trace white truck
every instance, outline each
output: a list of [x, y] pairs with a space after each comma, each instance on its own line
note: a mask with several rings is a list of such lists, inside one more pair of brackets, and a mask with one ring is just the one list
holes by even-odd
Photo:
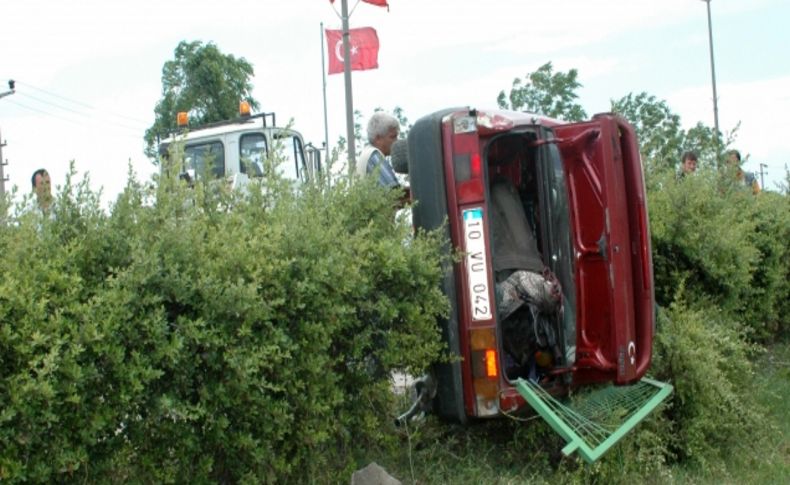
[[183, 177], [193, 179], [207, 173], [217, 178], [237, 179], [242, 178], [254, 179], [264, 176], [264, 161], [276, 152], [284, 159], [277, 165], [281, 175], [289, 179], [302, 182], [311, 179], [321, 170], [320, 149], [305, 143], [301, 134], [290, 128], [277, 127], [275, 113], [262, 113], [251, 115], [242, 102], [239, 118], [187, 128], [187, 115], [183, 112], [178, 114], [178, 124], [182, 132], [172, 135], [159, 143], [159, 152], [162, 157], [170, 156], [171, 149], [177, 141], [183, 143], [184, 166], [180, 169]]

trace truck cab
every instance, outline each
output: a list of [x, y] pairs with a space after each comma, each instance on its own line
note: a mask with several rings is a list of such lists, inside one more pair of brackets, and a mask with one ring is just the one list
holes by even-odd
[[173, 134], [159, 144], [159, 152], [162, 157], [169, 157], [172, 148], [177, 146], [177, 142], [183, 143], [183, 154], [184, 166], [180, 168], [183, 175], [192, 179], [208, 174], [216, 178], [236, 179], [240, 178], [253, 180], [264, 176], [264, 162], [276, 153], [283, 159], [277, 165], [278, 170], [284, 178], [303, 182], [314, 177], [321, 169], [320, 150], [305, 144], [301, 134], [293, 129], [276, 126], [276, 118], [274, 113], [246, 114], [234, 119], [213, 123], [192, 128], [187, 126], [186, 113], [179, 113], [180, 133]]
[[[444, 340], [455, 359], [435, 366], [436, 391], [432, 409], [442, 417], [456, 421], [494, 417], [520, 410], [527, 403], [517, 387], [518, 381], [531, 381], [552, 395], [563, 395], [579, 387], [609, 383], [620, 387], [638, 382], [650, 365], [654, 322], [654, 302], [651, 251], [645, 190], [635, 131], [622, 117], [603, 113], [586, 122], [568, 123], [529, 113], [452, 108], [434, 113], [418, 120], [408, 134], [408, 173], [414, 206], [412, 216], [415, 227], [444, 230], [451, 247], [462, 255], [447, 269], [442, 288], [452, 305], [449, 317], [439, 322]], [[548, 306], [525, 293], [516, 307], [506, 301], [507, 284], [520, 273], [553, 289], [556, 294], [547, 295]]]

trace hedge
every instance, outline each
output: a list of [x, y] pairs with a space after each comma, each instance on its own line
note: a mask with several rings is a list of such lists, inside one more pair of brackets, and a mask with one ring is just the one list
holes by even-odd
[[85, 481], [90, 482], [335, 482], [357, 466], [356, 460], [371, 448], [391, 446], [392, 398], [387, 377], [394, 368], [418, 374], [441, 355], [442, 347], [434, 321], [449, 308], [440, 291], [442, 242], [436, 234], [412, 233], [406, 223], [393, 219], [395, 196], [369, 183], [316, 183], [297, 187], [276, 178], [243, 194], [229, 191], [221, 181], [189, 188], [167, 171], [147, 187], [133, 177], [109, 210], [103, 210], [87, 179], [74, 183], [71, 175], [59, 191], [52, 214], [2, 207], [10, 214], [0, 232], [0, 481], [19, 482]]

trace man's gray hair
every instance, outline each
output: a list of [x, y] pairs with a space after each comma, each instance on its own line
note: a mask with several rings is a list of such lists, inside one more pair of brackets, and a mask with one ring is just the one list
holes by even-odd
[[372, 144], [378, 136], [382, 137], [387, 135], [391, 129], [395, 129], [399, 131], [400, 127], [399, 121], [394, 117], [386, 113], [380, 111], [373, 114], [370, 119], [367, 126], [367, 131], [368, 141]]

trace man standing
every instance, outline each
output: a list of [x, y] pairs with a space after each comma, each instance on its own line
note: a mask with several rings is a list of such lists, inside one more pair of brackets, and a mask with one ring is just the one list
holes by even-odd
[[35, 171], [31, 177], [32, 189], [36, 196], [38, 207], [44, 212], [48, 211], [51, 206], [53, 198], [51, 192], [51, 185], [50, 176], [45, 169], [42, 168]]
[[355, 167], [355, 176], [360, 179], [370, 174], [378, 173], [378, 181], [381, 186], [393, 188], [400, 186], [393, 169], [386, 157], [390, 155], [393, 143], [397, 140], [400, 126], [398, 120], [391, 115], [381, 112], [375, 112], [367, 124], [367, 133], [369, 144], [362, 152]]

